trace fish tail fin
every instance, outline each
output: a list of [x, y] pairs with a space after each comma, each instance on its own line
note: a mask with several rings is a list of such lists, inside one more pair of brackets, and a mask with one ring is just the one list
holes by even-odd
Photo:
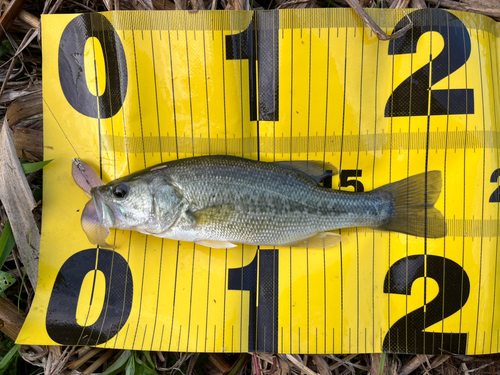
[[433, 206], [440, 196], [442, 185], [441, 171], [430, 171], [409, 177], [403, 180], [388, 184], [373, 190], [372, 194], [384, 196], [389, 198], [393, 201], [392, 214], [390, 220], [377, 227], [377, 229], [398, 232], [422, 237], [433, 238], [440, 238], [446, 236], [446, 223], [443, 214]]

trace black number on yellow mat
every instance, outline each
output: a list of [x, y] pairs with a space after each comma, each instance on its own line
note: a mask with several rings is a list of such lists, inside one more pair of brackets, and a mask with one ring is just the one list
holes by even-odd
[[[250, 303], [248, 334], [248, 351], [252, 352], [257, 351], [274, 353], [278, 352], [278, 270], [279, 250], [258, 250], [252, 262], [246, 266], [228, 270], [228, 290], [249, 291]], [[257, 291], [258, 287], [258, 304], [256, 303]], [[259, 265], [257, 270], [257, 260]]]
[[[121, 109], [126, 95], [128, 82], [126, 57], [120, 38], [111, 24], [105, 17], [97, 13], [87, 13], [79, 16], [72, 20], [65, 28], [60, 40], [58, 63], [61, 88], [67, 100], [75, 110], [86, 116], [94, 118], [108, 118], [113, 116]], [[85, 70], [84, 48], [87, 42], [92, 36], [100, 42], [105, 62], [106, 80], [104, 92], [99, 97], [89, 92]]]
[[[465, 65], [471, 53], [471, 43], [469, 34], [462, 21], [452, 14], [442, 9], [422, 9], [408, 14], [414, 24], [413, 28], [407, 31], [403, 37], [390, 41], [388, 55], [395, 55], [416, 53], [418, 41], [423, 34], [432, 31], [439, 33], [444, 41], [443, 51], [436, 57], [430, 56], [430, 62], [415, 72], [397, 87], [387, 101], [385, 112], [385, 117], [412, 116], [470, 114], [474, 113], [474, 96], [473, 89], [432, 89], [432, 86]], [[396, 26], [394, 32], [404, 27], [408, 22], [405, 16]], [[430, 92], [430, 113], [429, 110], [429, 90]]]
[[[131, 311], [133, 295], [133, 285], [132, 274], [127, 262], [120, 254], [114, 251], [103, 249], [88, 249], [79, 252], [70, 257], [63, 265], [57, 275], [51, 294], [47, 310], [46, 325], [47, 332], [54, 341], [62, 345], [99, 345], [113, 338], [125, 324]], [[87, 274], [93, 271], [101, 271], [106, 281], [104, 303], [98, 319], [92, 324], [82, 326], [76, 321], [78, 303], [82, 284]]]
[[347, 170], [342, 170], [339, 177], [340, 181], [340, 187], [347, 187], [351, 186], [354, 187], [354, 191], [359, 192], [364, 192], [364, 186], [361, 182], [356, 179], [349, 180], [349, 177], [362, 177], [362, 170], [357, 169], [349, 170], [345, 169]]
[[[496, 203], [500, 202], [500, 185], [491, 195], [489, 199], [489, 202]], [[498, 183], [498, 181], [500, 174], [500, 169], [496, 169], [491, 176], [490, 182], [494, 183]]]
[[403, 353], [440, 354], [442, 349], [456, 354], [466, 354], [467, 333], [422, 332], [427, 328], [461, 310], [467, 301], [470, 290], [470, 284], [468, 276], [465, 271], [460, 265], [449, 259], [443, 257], [431, 255], [414, 255], [399, 260], [391, 266], [385, 278], [384, 287], [384, 293], [392, 293], [406, 295], [411, 295], [411, 289], [414, 282], [420, 278], [427, 277], [436, 281], [439, 287], [438, 295], [424, 306], [404, 316], [391, 326], [384, 339], [383, 350], [393, 352]]
[[279, 31], [279, 15], [275, 12], [260, 12], [254, 13], [254, 17], [247, 28], [240, 33], [226, 36], [226, 60], [248, 60], [249, 87], [250, 105], [250, 121], [257, 121], [257, 66], [258, 68], [258, 94], [259, 120], [264, 121], [279, 121], [279, 60], [278, 49], [279, 43], [278, 39]]

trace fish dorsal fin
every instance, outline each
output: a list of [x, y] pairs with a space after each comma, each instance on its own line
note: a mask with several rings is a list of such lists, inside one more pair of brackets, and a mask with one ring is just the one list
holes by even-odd
[[197, 244], [209, 247], [219, 249], [235, 248], [237, 245], [230, 242], [213, 240], [202, 240], [204, 241], [200, 241], [194, 242]]
[[338, 245], [341, 241], [341, 235], [336, 233], [328, 232], [320, 232], [308, 238], [302, 239], [298, 241], [291, 243], [286, 244], [285, 246], [296, 247], [306, 247], [310, 248], [323, 249], [331, 247]]
[[275, 162], [273, 163], [285, 167], [299, 171], [307, 175], [312, 179], [314, 183], [319, 184], [324, 178], [338, 174], [338, 169], [331, 164], [326, 162], [318, 161], [296, 160], [298, 161], [285, 161]]
[[90, 243], [97, 245], [104, 248], [115, 248], [117, 247], [106, 243], [106, 239], [110, 234], [110, 229], [102, 226], [99, 220], [95, 206], [93, 200], [90, 200], [86, 205], [82, 213], [81, 219], [81, 223], [83, 230], [87, 236]]

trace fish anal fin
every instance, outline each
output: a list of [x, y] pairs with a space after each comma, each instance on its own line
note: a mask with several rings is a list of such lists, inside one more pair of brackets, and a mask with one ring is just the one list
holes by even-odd
[[312, 248], [323, 249], [331, 247], [338, 245], [341, 241], [341, 235], [336, 233], [330, 232], [320, 232], [308, 238], [302, 239], [298, 241], [291, 243], [286, 244], [285, 246], [296, 247], [305, 247]]
[[233, 248], [237, 246], [237, 245], [230, 242], [213, 240], [202, 240], [204, 241], [200, 241], [194, 242], [197, 244], [217, 249], [222, 249]]

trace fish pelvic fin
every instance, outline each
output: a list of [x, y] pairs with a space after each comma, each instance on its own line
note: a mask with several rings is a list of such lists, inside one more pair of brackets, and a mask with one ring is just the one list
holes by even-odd
[[331, 247], [338, 245], [341, 241], [341, 235], [337, 233], [329, 232], [319, 232], [312, 236], [307, 238], [283, 245], [283, 246], [298, 247], [305, 247], [310, 248], [323, 249]]
[[440, 196], [442, 185], [441, 171], [430, 171], [409, 177], [403, 180], [388, 184], [373, 190], [371, 194], [384, 196], [392, 200], [393, 204], [391, 215], [389, 220], [380, 225], [375, 229], [398, 232], [416, 236], [431, 238], [440, 238], [446, 236], [447, 229], [445, 219], [442, 213], [433, 206]]
[[223, 249], [233, 248], [237, 246], [237, 245], [230, 242], [225, 241], [209, 240], [201, 240], [203, 241], [198, 241], [195, 243], [201, 245], [206, 246], [212, 248], [218, 249], [222, 248]]

